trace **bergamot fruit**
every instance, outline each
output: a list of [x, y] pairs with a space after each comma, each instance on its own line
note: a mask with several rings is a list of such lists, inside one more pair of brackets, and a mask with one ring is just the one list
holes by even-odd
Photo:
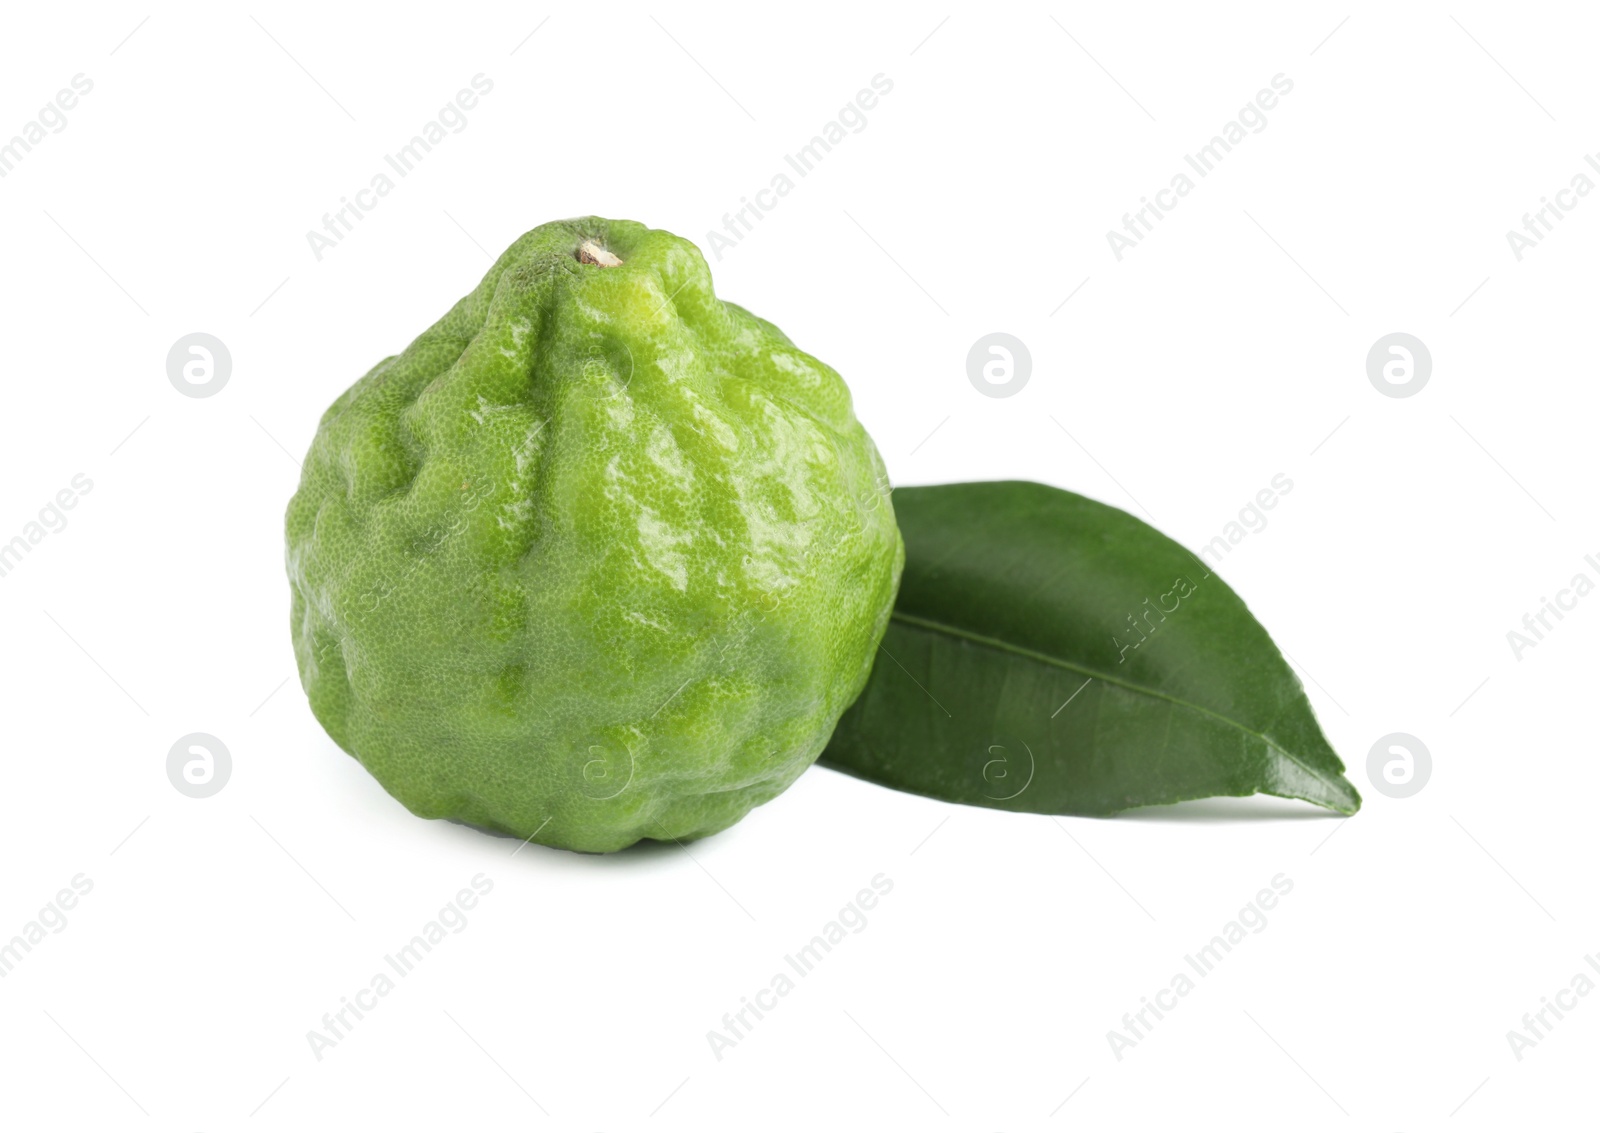
[[883, 465], [837, 372], [795, 346], [777, 327], [714, 295], [707, 263], [692, 242], [633, 222], [589, 218], [545, 224], [518, 239], [467, 296], [401, 353], [377, 364], [324, 413], [286, 518], [295, 656], [314, 713], [329, 734], [410, 810], [573, 850], [612, 851], [644, 838], [686, 840], [722, 830], [785, 789], [814, 761], [867, 677], [897, 589], [903, 558]]

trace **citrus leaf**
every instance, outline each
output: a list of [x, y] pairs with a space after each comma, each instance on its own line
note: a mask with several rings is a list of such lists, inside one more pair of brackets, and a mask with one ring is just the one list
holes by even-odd
[[897, 488], [892, 499], [907, 551], [899, 597], [866, 690], [839, 723], [822, 760], [835, 768], [890, 787], [961, 803], [1036, 813], [1110, 815], [1134, 807], [1214, 796], [1262, 793], [1308, 801], [1350, 815], [1361, 798], [1343, 776], [1343, 765], [1322, 734], [1296, 675], [1240, 598], [1199, 557], [1124, 511], [1069, 492], [1026, 481]]

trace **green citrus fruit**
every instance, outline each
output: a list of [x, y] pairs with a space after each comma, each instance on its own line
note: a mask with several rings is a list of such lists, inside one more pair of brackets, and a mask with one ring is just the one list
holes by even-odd
[[893, 601], [904, 557], [882, 463], [837, 372], [794, 346], [777, 327], [714, 295], [706, 261], [690, 241], [631, 222], [589, 218], [545, 224], [516, 240], [473, 291], [399, 355], [383, 360], [325, 412], [287, 515], [287, 554], [297, 664], [314, 713], [330, 735], [410, 810], [576, 850], [613, 851], [643, 838], [686, 839], [721, 831], [789, 786], [820, 754], [838, 718], [862, 690]]

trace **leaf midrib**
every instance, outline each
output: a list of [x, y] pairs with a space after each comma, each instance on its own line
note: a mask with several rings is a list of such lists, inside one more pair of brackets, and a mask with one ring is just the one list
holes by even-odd
[[891, 612], [891, 620], [953, 637], [1099, 680], [1144, 695], [1169, 702], [1210, 717], [1258, 739], [1319, 781], [1333, 785], [1327, 772], [1307, 765], [1301, 758], [1263, 734], [1205, 706], [1193, 703], [1173, 695], [1030, 649], [929, 618], [913, 615], [896, 608]]

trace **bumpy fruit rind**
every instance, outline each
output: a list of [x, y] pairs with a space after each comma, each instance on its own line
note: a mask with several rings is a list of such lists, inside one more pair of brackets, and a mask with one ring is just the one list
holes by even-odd
[[[722, 830], [783, 790], [820, 754], [839, 716], [861, 691], [888, 618], [904, 558], [882, 463], [837, 372], [794, 346], [774, 325], [714, 296], [707, 264], [691, 242], [632, 222], [587, 218], [544, 225], [516, 240], [475, 290], [399, 355], [380, 362], [325, 412], [286, 516], [293, 633], [299, 671], [317, 720], [407, 808], [560, 847], [608, 852], [645, 838], [686, 840]], [[587, 242], [622, 262], [611, 266], [577, 250]]]

